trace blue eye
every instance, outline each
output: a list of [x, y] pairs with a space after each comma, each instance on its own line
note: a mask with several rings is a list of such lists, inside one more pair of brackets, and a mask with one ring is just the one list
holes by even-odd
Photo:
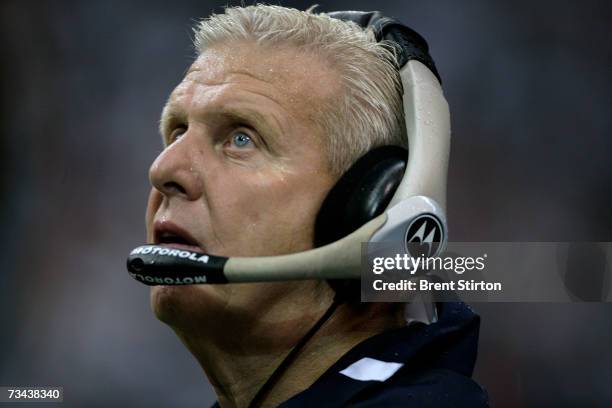
[[232, 137], [232, 141], [234, 145], [240, 148], [246, 147], [250, 144], [253, 144], [251, 137], [246, 134], [243, 132], [236, 132]]

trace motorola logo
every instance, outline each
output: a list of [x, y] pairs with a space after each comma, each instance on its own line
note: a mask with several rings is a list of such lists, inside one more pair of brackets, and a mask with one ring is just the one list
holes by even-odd
[[437, 255], [444, 237], [443, 236], [444, 232], [442, 224], [438, 218], [431, 214], [424, 214], [415, 218], [410, 224], [407, 229], [405, 238], [406, 246], [406, 250], [409, 255], [413, 257], [432, 257]]

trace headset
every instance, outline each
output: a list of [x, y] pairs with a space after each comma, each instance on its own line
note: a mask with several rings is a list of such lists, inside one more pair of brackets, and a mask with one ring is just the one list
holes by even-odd
[[387, 41], [395, 48], [403, 89], [403, 103], [409, 151], [396, 146], [386, 146], [375, 148], [356, 161], [330, 191], [323, 203], [315, 223], [315, 249], [289, 255], [257, 257], [225, 257], [155, 245], [144, 245], [131, 250], [126, 265], [131, 277], [147, 285], [219, 284], [223, 283], [301, 280], [328, 280], [332, 282], [357, 282], [361, 275], [362, 243], [393, 242], [409, 255], [412, 244], [423, 245], [428, 256], [437, 256], [445, 249], [448, 232], [445, 213], [446, 201], [446, 184], [450, 146], [450, 116], [448, 106], [442, 91], [440, 78], [429, 52], [427, 43], [419, 34], [395, 20], [376, 12], [345, 11], [326, 13], [331, 17], [356, 23], [364, 28], [372, 28], [378, 41]]

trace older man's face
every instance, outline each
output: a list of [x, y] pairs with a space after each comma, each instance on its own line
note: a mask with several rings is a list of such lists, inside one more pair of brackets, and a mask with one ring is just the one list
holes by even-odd
[[[314, 221], [322, 201], [336, 179], [329, 172], [322, 131], [317, 122], [323, 102], [329, 102], [339, 91], [337, 73], [318, 59], [290, 48], [272, 49], [249, 44], [235, 44], [231, 46], [215, 46], [203, 53], [192, 66], [183, 80], [172, 93], [162, 117], [163, 134], [166, 146], [150, 168], [151, 192], [146, 217], [148, 241], [179, 246], [223, 256], [265, 256], [301, 251], [312, 247]], [[234, 306], [238, 309], [257, 307], [289, 291], [288, 284], [255, 284], [249, 285], [169, 287], [160, 286], [152, 288], [152, 304], [159, 317], [172, 324], [182, 309], [226, 310]]]

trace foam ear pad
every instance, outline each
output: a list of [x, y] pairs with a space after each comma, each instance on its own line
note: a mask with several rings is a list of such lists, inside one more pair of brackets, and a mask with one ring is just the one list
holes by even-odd
[[318, 213], [315, 225], [315, 246], [319, 247], [335, 241], [351, 233], [384, 211], [400, 183], [403, 177], [408, 157], [408, 150], [398, 146], [382, 146], [368, 152], [354, 163], [343, 175], [329, 192]]
[[[318, 214], [315, 225], [315, 246], [319, 247], [343, 238], [383, 212], [392, 198], [403, 177], [408, 158], [408, 150], [398, 146], [383, 146], [371, 150], [355, 162], [343, 175], [327, 195]], [[336, 296], [345, 302], [360, 302], [360, 280], [328, 280], [329, 285], [336, 291]]]

